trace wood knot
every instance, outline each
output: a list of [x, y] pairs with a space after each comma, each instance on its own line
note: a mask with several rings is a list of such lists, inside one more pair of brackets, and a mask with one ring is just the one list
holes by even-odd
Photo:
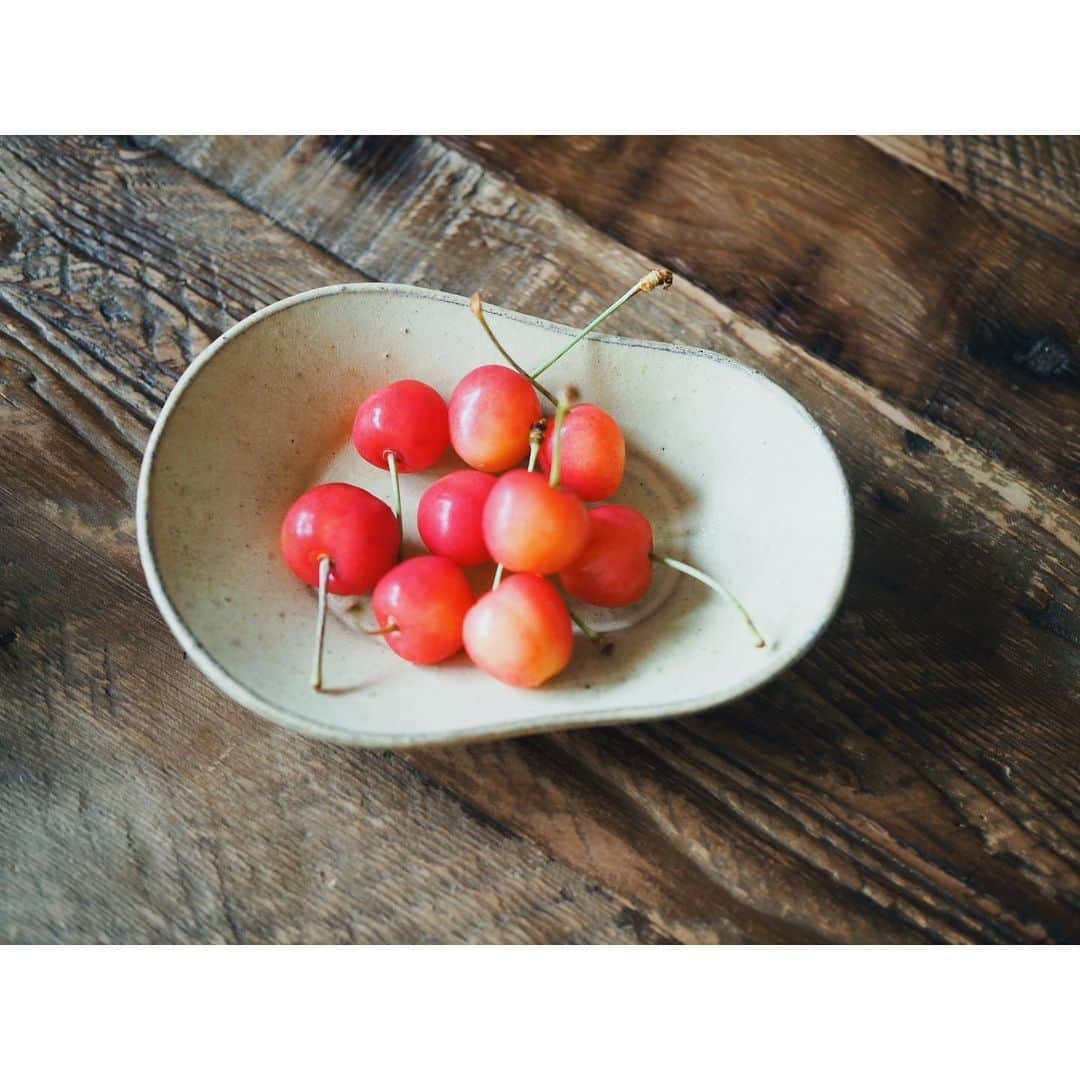
[[982, 319], [976, 321], [968, 341], [968, 350], [973, 357], [989, 364], [1021, 371], [1040, 379], [1056, 379], [1065, 378], [1076, 373], [1076, 359], [1068, 344], [1053, 329], [1025, 327], [1005, 320]]
[[389, 171], [390, 167], [406, 156], [419, 141], [418, 137], [409, 135], [339, 135], [335, 136], [320, 136], [318, 140], [331, 158], [354, 170], [363, 171], [374, 176], [379, 176]]
[[1064, 376], [1069, 372], [1072, 365], [1072, 354], [1064, 343], [1048, 336], [1037, 338], [1030, 347], [1013, 357], [1013, 362], [1037, 377], [1043, 378]]
[[915, 456], [923, 455], [935, 452], [937, 448], [933, 442], [925, 437], [911, 430], [905, 430], [903, 435], [905, 451], [909, 454]]
[[0, 261], [7, 259], [17, 248], [20, 238], [19, 233], [14, 223], [0, 218]]

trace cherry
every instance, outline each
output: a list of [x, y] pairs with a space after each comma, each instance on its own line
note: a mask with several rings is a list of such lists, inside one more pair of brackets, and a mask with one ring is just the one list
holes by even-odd
[[353, 428], [353, 443], [363, 459], [380, 468], [389, 469], [388, 454], [395, 457], [398, 470], [403, 473], [423, 471], [437, 463], [449, 445], [449, 426], [447, 406], [442, 397], [430, 386], [417, 380], [405, 379], [387, 385], [366, 398], [357, 411]]
[[606, 607], [618, 607], [636, 602], [648, 591], [652, 578], [651, 562], [660, 563], [701, 582], [731, 602], [743, 617], [753, 637], [756, 647], [764, 647], [765, 642], [746, 608], [727, 588], [714, 578], [700, 570], [672, 557], [658, 554], [652, 550], [652, 531], [648, 520], [638, 512], [626, 506], [608, 505], [589, 509], [590, 533], [589, 540], [581, 556], [562, 572], [559, 579], [570, 594], [584, 601]]
[[653, 572], [650, 556], [653, 545], [652, 529], [648, 519], [630, 507], [618, 505], [606, 505], [589, 508], [590, 534], [586, 547], [579, 557], [561, 572], [560, 580], [570, 594], [590, 604], [613, 608], [635, 603], [646, 594], [652, 582]]
[[509, 570], [546, 574], [557, 573], [578, 557], [589, 538], [589, 520], [585, 507], [576, 495], [553, 488], [542, 474], [515, 470], [500, 477], [490, 493], [483, 514], [483, 533], [490, 555]]
[[485, 472], [500, 472], [520, 462], [528, 453], [530, 426], [542, 416], [537, 394], [528, 377], [499, 365], [486, 365], [474, 369], [459, 382], [450, 399], [449, 408], [450, 439], [455, 450], [468, 465]]
[[437, 391], [423, 382], [406, 379], [389, 384], [366, 398], [358, 408], [353, 427], [353, 442], [360, 455], [371, 464], [389, 471], [391, 475], [394, 514], [399, 522], [399, 543], [400, 539], [401, 504], [399, 473], [423, 471], [436, 463], [446, 450], [449, 442], [448, 408]]
[[[583, 504], [576, 495], [559, 489], [561, 442], [559, 435], [571, 400], [568, 393], [560, 399], [554, 423], [556, 434], [550, 476], [546, 480], [541, 474], [520, 469], [507, 473], [498, 479], [485, 504], [483, 516], [483, 533], [488, 550], [502, 568], [539, 574], [557, 573], [581, 554], [589, 536], [589, 519]], [[535, 465], [536, 447], [534, 438], [530, 469]], [[497, 570], [496, 585], [502, 575]]]
[[320, 559], [329, 559], [327, 590], [333, 594], [358, 595], [369, 592], [396, 560], [398, 527], [390, 507], [366, 490], [347, 483], [327, 483], [308, 490], [295, 501], [285, 516], [281, 531], [281, 546], [287, 562], [297, 577], [312, 587], [318, 587]]
[[369, 592], [396, 561], [399, 542], [398, 522], [388, 506], [365, 490], [347, 483], [329, 483], [314, 487], [299, 497], [286, 513], [280, 533], [281, 548], [289, 567], [298, 578], [319, 591], [315, 655], [311, 683], [318, 690], [322, 683], [322, 646], [325, 629], [326, 593], [357, 595]]
[[566, 605], [553, 585], [542, 577], [523, 573], [510, 576], [497, 588], [487, 593], [476, 602], [465, 617], [463, 632], [465, 648], [469, 656], [478, 667], [501, 681], [517, 687], [536, 687], [562, 671], [570, 661], [573, 647], [573, 631]]
[[497, 479], [488, 473], [464, 469], [448, 474], [428, 487], [420, 501], [417, 513], [418, 531], [423, 542], [433, 554], [447, 557], [460, 566], [469, 567], [479, 565], [492, 559], [483, 539], [482, 517], [484, 505]]
[[[561, 486], [588, 503], [611, 498], [622, 483], [626, 455], [624, 438], [618, 424], [607, 412], [593, 404], [578, 404], [569, 411], [562, 430], [562, 449]], [[549, 431], [541, 450], [540, 461], [545, 473], [551, 469], [554, 433]]]
[[463, 642], [463, 620], [475, 601], [475, 597], [460, 567], [448, 558], [430, 555], [411, 558], [392, 568], [379, 582], [373, 594], [373, 610], [381, 628], [380, 632], [394, 651], [405, 659], [417, 664], [435, 664], [450, 657], [461, 649]]

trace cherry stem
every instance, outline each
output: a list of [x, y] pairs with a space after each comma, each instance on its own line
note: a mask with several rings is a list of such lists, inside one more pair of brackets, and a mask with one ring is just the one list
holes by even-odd
[[604, 654], [612, 652], [612, 644], [604, 641], [601, 634], [596, 631], [582, 618], [575, 612], [569, 601], [569, 596], [561, 581], [556, 579], [556, 584], [566, 603], [568, 613], [572, 621], [582, 632], [594, 647]]
[[591, 322], [560, 351], [532, 374], [531, 378], [535, 380], [631, 299], [640, 292], [647, 292], [659, 287], [668, 288], [674, 279], [671, 272], [663, 268], [656, 268], [644, 276], [630, 289]]
[[389, 451], [384, 455], [391, 476], [393, 501], [392, 506], [393, 512], [398, 524], [399, 534], [399, 558], [403, 541], [403, 529], [401, 496], [397, 454], [393, 451]]
[[572, 388], [568, 388], [560, 396], [558, 402], [554, 419], [554, 431], [552, 447], [552, 458], [549, 483], [552, 488], [557, 488], [561, 477], [561, 457], [563, 426], [565, 417], [577, 395], [577, 391]]
[[395, 517], [401, 524], [401, 498], [397, 456], [394, 451], [388, 451], [385, 456], [387, 467], [391, 475], [393, 500], [392, 507]]
[[399, 627], [393, 619], [390, 619], [385, 627], [381, 627], [374, 630], [365, 630], [364, 633], [370, 636], [384, 636], [398, 631]]
[[310, 681], [312, 687], [316, 690], [321, 690], [323, 678], [322, 670], [327, 604], [328, 580], [331, 567], [331, 561], [328, 555], [323, 554], [319, 557], [318, 578], [318, 600], [315, 643], [313, 666]]
[[478, 290], [470, 299], [470, 308], [486, 332], [489, 338], [508, 364], [531, 382], [536, 389], [554, 405], [557, 401], [553, 394], [536, 381], [536, 377], [532, 375], [514, 360], [498, 339], [488, 323], [483, 310], [481, 294]]
[[592, 628], [568, 605], [567, 609], [572, 621], [582, 632], [594, 646], [602, 649], [603, 645], [600, 634]]
[[691, 577], [706, 585], [731, 602], [741, 614], [755, 639], [755, 646], [762, 649], [766, 643], [749, 613], [736, 597], [725, 586], [709, 575], [679, 560], [653, 552], [649, 554], [652, 560]]
[[[531, 472], [535, 471], [536, 464], [542, 444], [547, 422], [543, 417], [531, 426], [529, 435], [530, 453], [527, 471]], [[504, 570], [503, 564], [499, 563], [496, 568], [492, 586], [493, 591], [501, 584]]]

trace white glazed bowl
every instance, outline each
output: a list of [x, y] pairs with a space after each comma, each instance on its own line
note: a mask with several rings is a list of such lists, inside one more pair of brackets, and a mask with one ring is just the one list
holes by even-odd
[[[448, 398], [457, 381], [476, 365], [498, 361], [462, 297], [399, 285], [351, 284], [305, 292], [258, 311], [208, 346], [176, 384], [149, 439], [140, 477], [136, 512], [140, 553], [151, 592], [170, 628], [195, 663], [225, 693], [256, 713], [311, 736], [375, 747], [409, 746], [664, 717], [707, 709], [746, 693], [787, 667], [806, 651], [836, 611], [848, 574], [853, 540], [852, 506], [843, 473], [828, 440], [803, 407], [769, 379], [729, 359], [702, 350], [598, 336], [577, 347], [544, 380], [553, 389], [572, 383], [620, 421], [629, 447], [627, 475], [617, 500], [638, 507], [653, 519], [657, 549], [685, 559], [724, 581], [753, 613], [769, 644], [756, 650], [737, 611], [700, 584], [660, 567], [648, 598], [618, 614], [583, 608], [582, 613], [613, 634], [614, 652], [602, 656], [579, 637], [570, 668], [538, 690], [517, 690], [490, 679], [460, 656], [434, 668], [410, 665], [347, 623], [373, 623], [366, 602], [327, 626], [326, 693], [308, 686], [315, 595], [292, 576], [279, 553], [279, 528], [288, 506], [305, 488], [327, 479], [349, 480], [388, 499], [388, 475], [364, 462], [352, 448], [349, 431], [358, 402], [384, 383], [407, 376], [428, 382]], [[489, 320], [512, 354], [529, 368], [553, 354], [572, 330], [528, 316], [489, 308]], [[450, 452], [435, 472], [403, 477], [407, 553], [421, 550], [415, 534], [415, 505], [430, 479], [462, 465]], [[479, 588], [491, 568], [473, 579]]]

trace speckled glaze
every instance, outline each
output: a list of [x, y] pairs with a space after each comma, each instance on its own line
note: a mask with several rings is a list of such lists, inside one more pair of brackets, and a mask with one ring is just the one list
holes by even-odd
[[[137, 511], [139, 548], [150, 589], [167, 623], [193, 661], [224, 693], [264, 717], [311, 736], [375, 747], [411, 746], [666, 717], [719, 705], [754, 689], [802, 656], [834, 614], [847, 578], [854, 540], [850, 496], [839, 464], [826, 437], [799, 403], [763, 376], [732, 360], [701, 350], [596, 335], [567, 356], [544, 379], [552, 389], [571, 383], [619, 419], [629, 446], [625, 483], [617, 498], [652, 518], [657, 549], [694, 563], [726, 582], [754, 614], [769, 647], [754, 649], [739, 614], [709, 590], [662, 567], [647, 598], [617, 613], [580, 608], [600, 628], [614, 631], [614, 654], [603, 657], [579, 637], [570, 668], [539, 690], [516, 690], [482, 675], [461, 655], [437, 667], [414, 667], [347, 624], [373, 624], [369, 598], [327, 628], [326, 693], [308, 687], [315, 595], [292, 576], [279, 552], [278, 533], [285, 510], [305, 488], [327, 479], [350, 480], [388, 499], [388, 476], [362, 460], [350, 444], [350, 427], [359, 401], [389, 380], [411, 377], [429, 382], [446, 397], [469, 369], [496, 358], [462, 297], [399, 285], [349, 284], [302, 293], [257, 312], [207, 347], [178, 382], [150, 436], [140, 476]], [[511, 352], [529, 368], [554, 354], [570, 329], [523, 315], [489, 308], [489, 320]], [[420, 552], [414, 510], [428, 482], [462, 465], [450, 452], [434, 471], [403, 477], [407, 554]], [[477, 588], [491, 577], [487, 566], [469, 574]]]

